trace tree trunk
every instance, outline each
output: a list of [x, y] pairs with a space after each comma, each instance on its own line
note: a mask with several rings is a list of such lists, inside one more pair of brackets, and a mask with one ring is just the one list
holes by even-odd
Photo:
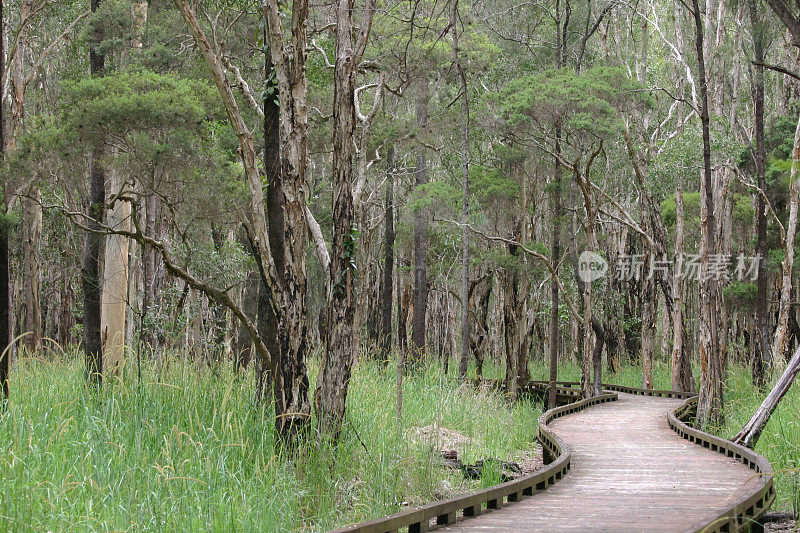
[[[506, 370], [505, 379], [507, 392], [512, 399], [516, 399], [519, 373], [517, 366], [519, 361], [519, 335], [520, 319], [518, 312], [517, 273], [509, 268], [505, 268], [502, 273], [503, 303], [503, 317], [506, 360]], [[516, 256], [516, 248], [509, 244], [509, 252], [512, 256]]]
[[42, 233], [42, 219], [41, 194], [39, 188], [33, 188], [31, 192], [32, 198], [24, 200], [23, 205], [24, 211], [23, 218], [25, 222], [23, 226], [23, 245], [25, 314], [25, 331], [28, 335], [23, 340], [24, 344], [29, 352], [34, 353], [41, 349], [42, 334], [42, 313], [40, 299], [40, 255], [39, 250]]
[[[10, 338], [10, 303], [9, 240], [6, 206], [3, 205], [2, 221], [0, 219], [0, 394], [0, 405], [9, 397], [9, 365], [11, 353]], [[3, 155], [3, 120], [2, 103], [0, 100], [0, 155]], [[0, 41], [1, 43], [3, 34], [2, 27], [2, 8], [0, 4]], [[0, 45], [0, 68], [2, 65], [2, 45]]]
[[[100, 272], [100, 258], [103, 236], [90, 230], [86, 236], [82, 260], [81, 278], [84, 295], [83, 328], [83, 340], [87, 374], [88, 379], [99, 385], [102, 381], [102, 369], [101, 304], [102, 292]], [[90, 193], [88, 215], [91, 221], [89, 227], [94, 230], [99, 230], [104, 218], [105, 192], [105, 172], [100, 163], [104, 155], [104, 146], [98, 143], [92, 150], [90, 177]], [[92, 76], [103, 76], [105, 57], [90, 48], [90, 70]], [[96, 12], [100, 5], [100, 0], [91, 0], [91, 12]]]
[[[252, 324], [248, 325], [262, 360], [269, 360], [274, 393], [276, 437], [281, 443], [292, 447], [310, 419], [306, 357], [309, 347], [306, 301], [307, 276], [305, 263], [308, 228], [306, 216], [305, 181], [307, 158], [306, 50], [308, 9], [307, 0], [295, 0], [292, 4], [290, 43], [285, 43], [277, 1], [269, 0], [262, 6], [268, 47], [279, 95], [281, 166], [280, 176], [285, 230], [280, 237], [282, 248], [273, 251], [267, 225], [261, 176], [257, 166], [253, 137], [243, 119], [229, 82], [219, 60], [198, 23], [193, 9], [186, 0], [174, 0], [188, 26], [216, 84], [230, 122], [239, 142], [240, 154], [248, 187], [253, 241], [262, 275], [270, 293], [270, 304], [277, 317], [276, 351], [272, 356]], [[237, 313], [239, 320], [246, 320], [243, 314]], [[292, 54], [287, 53], [287, 46], [292, 48]], [[267, 130], [265, 138], [272, 134]]]
[[777, 325], [773, 340], [772, 353], [774, 360], [778, 361], [785, 358], [788, 317], [791, 306], [792, 273], [794, 258], [794, 244], [797, 226], [798, 214], [798, 203], [800, 199], [800, 186], [798, 182], [800, 167], [800, 119], [799, 117], [795, 134], [789, 187], [789, 217], [786, 227], [785, 255], [782, 265], [782, 278]]
[[[656, 294], [654, 290], [654, 279], [649, 275], [645, 274], [642, 280], [641, 286], [642, 292], [641, 301], [642, 305], [641, 328], [642, 384], [642, 388], [647, 389], [653, 389], [653, 373], [652, 368], [655, 336], [656, 308]], [[649, 260], [650, 254], [645, 254], [644, 259], [644, 265], [649, 264]]]
[[[723, 418], [723, 402], [721, 364], [718, 343], [718, 322], [717, 281], [703, 274], [700, 284], [699, 346], [701, 369], [701, 381], [697, 420], [702, 428], [708, 424], [721, 425]], [[701, 118], [703, 142], [703, 176], [701, 182], [701, 264], [708, 265], [710, 255], [716, 253], [714, 201], [714, 189], [712, 181], [708, 93], [704, 52], [702, 15], [697, 0], [693, 0], [692, 14], [695, 22], [695, 42], [701, 103]]]
[[[121, 375], [124, 366], [125, 334], [128, 300], [129, 238], [121, 235], [111, 234], [105, 237], [104, 263], [102, 288], [101, 328], [105, 361], [104, 371], [109, 375]], [[116, 230], [130, 231], [131, 203], [117, 200], [113, 202], [107, 213], [106, 224]], [[119, 169], [112, 169], [110, 173], [109, 193], [112, 197], [125, 192], [126, 184]]]
[[[352, 42], [353, 26], [353, 0], [336, 0], [336, 53], [334, 73], [333, 132], [333, 238], [330, 268], [330, 298], [327, 310], [327, 326], [326, 349], [323, 355], [314, 399], [318, 418], [318, 428], [321, 435], [337, 440], [340, 433], [345, 412], [346, 400], [352, 365], [356, 357], [354, 349], [355, 287], [356, 276], [355, 262], [358, 243], [355, 224], [355, 210], [353, 194], [353, 137], [355, 125], [355, 77], [360, 60], [359, 45]], [[369, 25], [369, 21], [364, 20], [362, 24]]]
[[693, 391], [692, 375], [688, 352], [684, 346], [684, 321], [683, 317], [684, 297], [682, 273], [681, 269], [684, 256], [684, 227], [683, 180], [680, 176], [675, 192], [676, 198], [676, 234], [675, 251], [676, 265], [673, 274], [673, 299], [674, 303], [673, 320], [673, 344], [671, 358], [671, 386], [674, 391]]
[[383, 276], [381, 282], [380, 306], [381, 318], [381, 324], [379, 338], [379, 345], [380, 359], [387, 363], [390, 356], [392, 340], [392, 298], [394, 282], [394, 244], [395, 240], [394, 219], [394, 148], [390, 145], [387, 150], [386, 158], [387, 170], [384, 251]]
[[790, 388], [795, 378], [800, 370], [800, 349], [798, 349], [790, 360], [785, 370], [770, 393], [767, 396], [759, 407], [740, 431], [733, 439], [734, 442], [744, 445], [751, 449], [755, 447], [760, 436], [770, 417], [780, 401]]
[[[242, 299], [242, 310], [251, 321], [256, 321], [257, 316], [259, 296], [260, 274], [255, 270], [250, 272], [247, 279], [244, 284]], [[253, 343], [248, 332], [244, 326], [238, 328], [233, 352], [234, 371], [238, 373], [241, 370], [247, 369], [252, 358], [253, 350]]]
[[[559, 284], [557, 279], [554, 275], [551, 281], [551, 302], [549, 356], [549, 378], [550, 384], [548, 392], [548, 408], [556, 407], [557, 400], [555, 383], [558, 379], [557, 367], [558, 361], [560, 329], [559, 296]], [[554, 205], [553, 220], [552, 263], [557, 266], [560, 262], [561, 197], [560, 167], [557, 161], [553, 183], [553, 199]], [[557, 129], [557, 153], [560, 152], [560, 131]]]
[[462, 249], [461, 312], [461, 354], [459, 364], [459, 377], [462, 381], [466, 379], [469, 357], [469, 261], [469, 247], [467, 223], [468, 219], [469, 171], [470, 156], [469, 139], [469, 110], [467, 80], [463, 66], [460, 61], [459, 54], [458, 25], [458, 0], [453, 0], [450, 23], [453, 34], [453, 54], [454, 62], [461, 86], [462, 113], [463, 117], [461, 146], [462, 170], [462, 228], [461, 243]]
[[[413, 318], [411, 352], [406, 361], [414, 366], [424, 357], [426, 348], [426, 317], [428, 298], [427, 263], [427, 211], [421, 208], [414, 215], [414, 273]], [[428, 125], [428, 81], [424, 78], [420, 82], [419, 91], [416, 101], [416, 113], [418, 126], [420, 127], [423, 142]], [[420, 144], [415, 172], [415, 181], [417, 188], [425, 185], [428, 181], [426, 150], [424, 144]]]

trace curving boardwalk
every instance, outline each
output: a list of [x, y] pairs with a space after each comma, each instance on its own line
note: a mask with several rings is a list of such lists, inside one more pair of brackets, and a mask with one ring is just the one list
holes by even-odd
[[[441, 532], [570, 531], [747, 531], [767, 509], [774, 498], [771, 467], [766, 459], [747, 449], [688, 426], [682, 421], [696, 404], [696, 397], [686, 393], [637, 389], [613, 385], [603, 385], [609, 391], [597, 397], [573, 402], [543, 413], [539, 423], [539, 441], [554, 460], [540, 471], [510, 482], [363, 523], [341, 528], [342, 532], [380, 533], [402, 531], [414, 533], [435, 528]], [[568, 389], [572, 384], [563, 382], [562, 395], [575, 398], [577, 391]], [[544, 386], [543, 382], [532, 382], [534, 386]]]
[[439, 530], [449, 531], [695, 531], [713, 520], [739, 499], [742, 494], [763, 485], [763, 481], [740, 462], [682, 439], [668, 426], [668, 414], [683, 404], [684, 400], [665, 398], [636, 396], [620, 393], [618, 401], [598, 405], [553, 421], [550, 425], [553, 431], [572, 451], [571, 469], [568, 475], [551, 487], [517, 503]]

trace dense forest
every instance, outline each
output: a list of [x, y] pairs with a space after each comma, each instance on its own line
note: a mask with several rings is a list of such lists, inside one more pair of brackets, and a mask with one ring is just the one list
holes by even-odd
[[[576, 380], [585, 398], [600, 394], [604, 382], [699, 393], [694, 425], [760, 451], [773, 462], [781, 511], [800, 507], [800, 392], [790, 387], [800, 367], [800, 269], [795, 267], [800, 183], [800, 4], [792, 0], [407, 0], [263, 0], [17, 0], [0, 3], [0, 144], [2, 185], [0, 211], [0, 467], [1, 529], [324, 529], [369, 519], [464, 490], [462, 477], [439, 465], [424, 429], [470, 441], [465, 459], [510, 458], [533, 447], [538, 413], [557, 403], [557, 381]], [[476, 482], [487, 487], [501, 479], [494, 470]], [[530, 395], [534, 381], [550, 382], [545, 394]]]

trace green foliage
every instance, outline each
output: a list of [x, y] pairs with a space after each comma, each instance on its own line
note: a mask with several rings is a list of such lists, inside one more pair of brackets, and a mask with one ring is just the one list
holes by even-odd
[[415, 187], [411, 195], [407, 204], [408, 208], [414, 212], [424, 209], [433, 207], [445, 209], [451, 212], [458, 212], [461, 204], [461, 197], [462, 193], [460, 188], [444, 181], [434, 181]]
[[[699, 222], [700, 192], [683, 192], [683, 198], [685, 222], [687, 226], [691, 223]], [[675, 193], [661, 201], [661, 213], [665, 223], [669, 227], [674, 227], [677, 216], [677, 210]]]
[[123, 72], [98, 78], [87, 78], [75, 81], [65, 82], [64, 87], [62, 119], [65, 125], [72, 128], [85, 139], [105, 134], [124, 135], [134, 131], [161, 131], [172, 129], [198, 130], [213, 109], [212, 102], [216, 101], [212, 87], [205, 83], [170, 74], [163, 75], [144, 70]]
[[757, 298], [757, 286], [752, 283], [742, 282], [735, 280], [731, 280], [723, 289], [725, 301], [730, 305], [751, 309], [754, 308]]
[[131, 0], [103, 0], [100, 4], [98, 9], [89, 16], [83, 35], [85, 41], [101, 55], [108, 55], [129, 48], [136, 20], [133, 15]]
[[485, 206], [514, 201], [519, 197], [521, 187], [519, 181], [505, 174], [498, 169], [479, 165], [475, 165], [470, 168], [470, 189], [481, 204]]
[[543, 128], [558, 125], [573, 132], [602, 137], [620, 132], [623, 126], [621, 114], [646, 104], [641, 85], [629, 77], [623, 69], [611, 67], [595, 67], [578, 74], [571, 69], [549, 70], [529, 76], [512, 80], [500, 94], [500, 106], [510, 125], [523, 127], [531, 121]]
[[660, 184], [673, 190], [679, 178], [683, 179], [684, 185], [687, 190], [692, 190], [699, 181], [699, 169], [702, 169], [703, 162], [701, 133], [699, 129], [693, 127], [687, 129], [669, 142], [655, 159], [649, 169], [649, 175], [651, 182]]

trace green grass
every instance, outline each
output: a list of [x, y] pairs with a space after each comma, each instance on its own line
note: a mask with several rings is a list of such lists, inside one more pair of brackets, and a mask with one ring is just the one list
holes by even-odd
[[[772, 509], [789, 511], [797, 513], [800, 508], [800, 383], [796, 382], [784, 397], [771, 417], [756, 446], [756, 450], [770, 460], [775, 474], [774, 479], [778, 495]], [[750, 371], [739, 367], [729, 370], [725, 397], [726, 419], [725, 428], [718, 432], [723, 437], [732, 438], [748, 420], [764, 399], [765, 393], [758, 391], [752, 384]]]
[[[275, 455], [271, 410], [252, 404], [252, 379], [238, 379], [225, 370], [219, 376], [190, 364], [174, 363], [160, 375], [146, 367], [141, 388], [135, 381], [112, 384], [99, 393], [87, 391], [79, 358], [52, 360], [24, 359], [12, 368], [12, 398], [0, 420], [0, 531], [129, 530], [193, 530], [238, 531], [323, 530], [399, 511], [404, 504], [415, 505], [498, 482], [498, 472], [491, 472], [477, 483], [464, 481], [460, 474], [441, 468], [431, 447], [411, 437], [412, 428], [438, 424], [476, 440], [464, 450], [467, 462], [490, 457], [515, 460], [517, 451], [532, 449], [540, 408], [525, 400], [510, 406], [500, 395], [457, 384], [452, 374], [445, 378], [436, 362], [404, 380], [402, 423], [396, 419], [396, 377], [394, 364], [384, 368], [368, 360], [355, 367], [341, 444], [334, 449], [308, 442], [293, 460]], [[773, 463], [778, 493], [775, 509], [797, 510], [800, 451], [800, 391], [796, 384], [776, 411], [757, 447]], [[733, 436], [764, 396], [751, 387], [749, 372], [736, 366], [729, 371], [725, 436]], [[627, 365], [605, 380], [640, 387], [641, 370]], [[669, 388], [669, 372], [665, 362], [654, 362], [655, 387]], [[580, 371], [571, 363], [559, 368], [559, 379], [576, 380]], [[533, 362], [531, 376], [542, 380], [548, 373], [544, 363]], [[502, 367], [486, 363], [487, 377], [501, 376]]]
[[12, 397], [0, 423], [0, 531], [129, 530], [192, 530], [239, 531], [322, 530], [398, 511], [403, 502], [417, 504], [498, 482], [496, 473], [468, 486], [460, 475], [436, 466], [436, 454], [426, 445], [409, 438], [409, 429], [436, 423], [477, 440], [466, 452], [467, 461], [490, 456], [513, 460], [516, 451], [532, 448], [539, 408], [525, 401], [509, 407], [502, 397], [445, 381], [435, 363], [404, 380], [403, 422], [398, 425], [396, 413], [396, 371], [366, 361], [356, 367], [348, 399], [348, 413], [340, 445], [335, 450], [308, 442], [293, 460], [274, 455], [272, 413], [252, 403], [252, 380], [241, 380], [224, 371], [219, 377], [190, 365], [174, 364], [160, 376], [146, 368], [141, 389], [136, 382], [116, 383], [99, 393], [87, 391], [79, 359], [48, 361], [26, 359], [13, 366]]

